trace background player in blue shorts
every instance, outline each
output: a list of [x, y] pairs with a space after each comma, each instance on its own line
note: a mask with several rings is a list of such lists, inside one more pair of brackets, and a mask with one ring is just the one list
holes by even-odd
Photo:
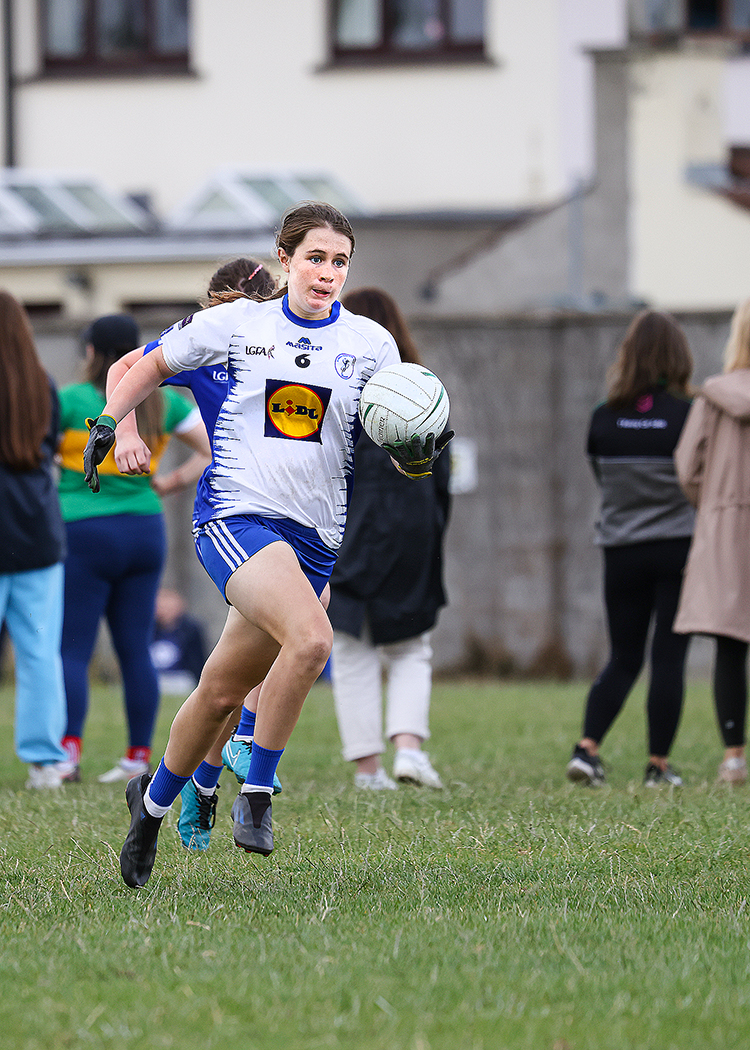
[[[203, 852], [209, 847], [218, 801], [217, 787], [223, 767], [223, 746], [233, 737], [225, 762], [241, 783], [245, 780], [253, 736], [259, 689], [255, 687], [246, 699], [245, 704], [230, 715], [218, 738], [180, 794], [181, 804], [178, 832], [185, 848]], [[276, 280], [262, 264], [252, 259], [241, 257], [220, 266], [211, 277], [203, 304], [206, 308], [244, 296], [259, 300], [275, 292]], [[225, 366], [204, 366], [196, 369], [183, 371], [165, 380], [163, 385], [187, 387], [193, 395], [211, 441], [218, 414], [226, 397], [228, 377]], [[205, 467], [205, 458], [195, 454], [170, 473], [154, 478], [152, 484], [161, 496], [197, 483]], [[110, 394], [135, 362], [160, 344], [155, 340], [119, 359], [109, 370], [107, 387]], [[281, 792], [281, 781], [274, 777], [274, 791]], [[117, 460], [120, 447], [114, 451]]]
[[[245, 699], [244, 705], [233, 711], [209, 752], [181, 791], [181, 807], [178, 831], [184, 847], [202, 852], [209, 847], [218, 799], [216, 788], [225, 764], [240, 784], [245, 782], [249, 765], [259, 690], [257, 685]], [[207, 296], [203, 304], [206, 308], [244, 296], [260, 301], [275, 291], [276, 281], [263, 264], [249, 258], [239, 257], [218, 268], [208, 282]], [[163, 385], [187, 386], [195, 399], [211, 441], [216, 420], [227, 394], [228, 374], [224, 365], [205, 366], [179, 373], [164, 380]], [[205, 469], [205, 457], [194, 455], [169, 473], [153, 479], [152, 486], [163, 496], [197, 482]], [[107, 389], [110, 394], [133, 364], [159, 346], [159, 340], [155, 339], [142, 348], [131, 351], [112, 365], [107, 377]], [[282, 783], [274, 775], [274, 793], [282, 792]], [[328, 604], [329, 588], [320, 596], [325, 608]], [[119, 446], [114, 457], [118, 459]]]

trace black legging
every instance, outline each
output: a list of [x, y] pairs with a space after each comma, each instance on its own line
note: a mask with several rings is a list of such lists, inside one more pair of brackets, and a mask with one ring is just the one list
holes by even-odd
[[583, 736], [600, 742], [616, 719], [643, 666], [649, 629], [653, 617], [654, 625], [650, 656], [650, 678], [647, 700], [648, 744], [649, 755], [664, 756], [669, 754], [681, 714], [684, 692], [684, 670], [690, 636], [673, 634], [672, 627], [678, 604], [683, 572], [690, 544], [690, 537], [653, 541], [604, 549], [604, 594], [611, 650], [609, 662], [591, 687], [585, 711]]
[[745, 743], [745, 735], [747, 700], [747, 665], [748, 643], [731, 637], [716, 636], [716, 654], [714, 668], [714, 694], [716, 714], [719, 728], [725, 747], [742, 747]]

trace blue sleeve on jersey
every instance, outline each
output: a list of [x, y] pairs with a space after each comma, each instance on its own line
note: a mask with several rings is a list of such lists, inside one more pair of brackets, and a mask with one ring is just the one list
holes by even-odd
[[[190, 378], [193, 373], [184, 371], [165, 379], [160, 385], [171, 385], [191, 388], [191, 383]], [[160, 340], [154, 340], [145, 345], [144, 351], [144, 356], [160, 345]]]

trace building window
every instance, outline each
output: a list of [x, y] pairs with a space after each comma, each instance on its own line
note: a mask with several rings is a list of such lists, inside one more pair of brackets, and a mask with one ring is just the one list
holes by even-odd
[[686, 13], [687, 29], [694, 31], [708, 31], [728, 33], [747, 33], [750, 29], [750, 0], [689, 0], [686, 4]]
[[655, 38], [675, 39], [687, 34], [716, 34], [745, 38], [750, 37], [750, 0], [633, 0], [629, 10], [631, 29], [635, 37], [644, 36]]
[[412, 61], [484, 56], [484, 0], [333, 0], [331, 8], [332, 48], [334, 60], [403, 60]]
[[69, 71], [107, 72], [111, 71], [185, 69], [188, 63], [188, 0], [41, 0], [44, 68], [46, 72]]

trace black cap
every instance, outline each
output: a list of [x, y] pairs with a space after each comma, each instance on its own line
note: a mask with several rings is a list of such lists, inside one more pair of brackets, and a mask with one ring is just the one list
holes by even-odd
[[131, 316], [124, 314], [115, 314], [103, 316], [94, 321], [84, 335], [84, 342], [92, 344], [96, 353], [110, 355], [126, 353], [140, 345], [140, 335], [137, 323]]

